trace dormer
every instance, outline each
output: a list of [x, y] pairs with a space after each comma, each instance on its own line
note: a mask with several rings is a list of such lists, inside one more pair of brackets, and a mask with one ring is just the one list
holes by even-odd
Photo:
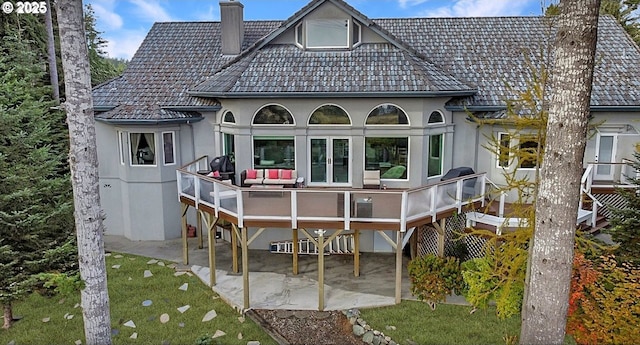
[[338, 8], [329, 4], [325, 4], [301, 19], [294, 28], [296, 45], [303, 49], [314, 50], [343, 49], [352, 49], [362, 42], [362, 26], [352, 16]]

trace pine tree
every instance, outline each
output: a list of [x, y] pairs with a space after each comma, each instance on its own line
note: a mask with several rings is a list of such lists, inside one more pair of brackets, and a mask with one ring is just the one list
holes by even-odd
[[4, 328], [10, 327], [12, 320], [11, 304], [32, 290], [34, 282], [32, 278], [36, 274], [54, 269], [52, 263], [42, 259], [47, 251], [70, 241], [73, 237], [73, 210], [69, 177], [65, 153], [68, 149], [68, 141], [62, 129], [64, 125], [62, 113], [51, 109], [51, 88], [46, 85], [47, 79], [40, 53], [41, 47], [37, 43], [23, 38], [28, 36], [16, 30], [7, 29], [4, 33], [0, 50], [0, 266], [0, 300], [4, 307]]
[[[626, 203], [625, 207], [615, 208], [610, 208], [611, 214], [610, 222], [612, 226], [608, 232], [612, 235], [612, 240], [619, 244], [614, 253], [619, 261], [624, 262], [631, 262], [640, 266], [640, 178], [633, 176], [627, 176], [631, 184], [638, 188], [619, 189], [618, 194], [624, 199]], [[636, 170], [640, 170], [640, 150], [633, 154], [635, 161], [630, 164]]]
[[87, 45], [89, 53], [89, 59], [91, 74], [91, 82], [93, 87], [107, 81], [121, 74], [124, 68], [116, 66], [112, 60], [108, 58], [104, 48], [108, 42], [101, 37], [102, 32], [99, 32], [96, 28], [96, 24], [97, 18], [91, 4], [85, 5], [84, 14], [85, 32], [87, 41]]

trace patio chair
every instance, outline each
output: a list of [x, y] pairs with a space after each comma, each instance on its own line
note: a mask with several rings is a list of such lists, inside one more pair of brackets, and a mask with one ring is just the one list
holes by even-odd
[[380, 170], [364, 170], [363, 177], [363, 188], [370, 189], [380, 189]]

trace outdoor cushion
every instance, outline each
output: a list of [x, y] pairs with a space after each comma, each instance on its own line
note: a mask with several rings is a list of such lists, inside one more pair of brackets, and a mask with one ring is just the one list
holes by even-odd
[[278, 170], [272, 169], [270, 169], [268, 173], [268, 178], [271, 179], [277, 179], [279, 178], [278, 174]]
[[257, 170], [247, 170], [246, 177], [246, 178], [251, 179], [256, 179], [257, 177]]
[[290, 170], [281, 170], [282, 174], [281, 179], [288, 179], [286, 180], [292, 179], [292, 171]]

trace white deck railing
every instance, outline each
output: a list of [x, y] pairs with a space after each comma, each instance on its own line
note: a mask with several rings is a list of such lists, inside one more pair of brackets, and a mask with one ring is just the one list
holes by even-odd
[[478, 201], [484, 203], [486, 177], [485, 173], [469, 175], [417, 188], [403, 190], [337, 189], [291, 188], [273, 189], [269, 188], [259, 189], [239, 187], [197, 173], [207, 166], [208, 157], [205, 156], [177, 170], [178, 196], [192, 200], [196, 206], [205, 205], [214, 210], [216, 217], [220, 211], [238, 218], [238, 227], [243, 227], [246, 221], [284, 221], [290, 223], [292, 228], [298, 228], [298, 222], [344, 222], [344, 230], [350, 230], [353, 222], [397, 224], [400, 231], [406, 231], [407, 223], [430, 217], [435, 220], [438, 213], [454, 210], [461, 213], [464, 206]]

